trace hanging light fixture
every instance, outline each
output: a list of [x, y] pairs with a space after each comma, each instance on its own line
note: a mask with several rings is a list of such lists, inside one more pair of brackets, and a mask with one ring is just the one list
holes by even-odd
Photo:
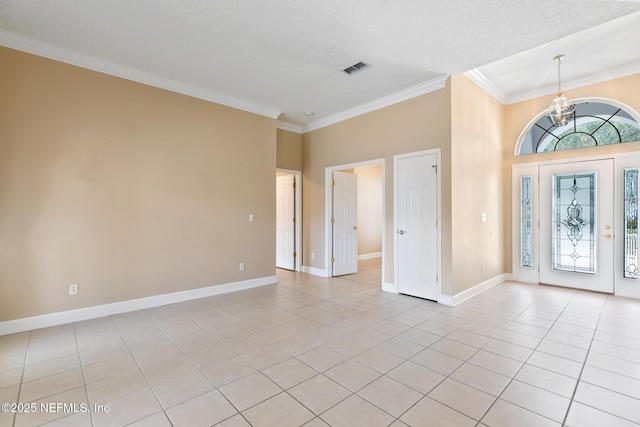
[[553, 101], [547, 111], [547, 116], [548, 118], [554, 126], [566, 125], [572, 117], [575, 111], [575, 105], [568, 102], [567, 98], [563, 93], [561, 87], [561, 76], [560, 69], [561, 61], [565, 56], [562, 54], [554, 57], [554, 59], [558, 65], [558, 91]]

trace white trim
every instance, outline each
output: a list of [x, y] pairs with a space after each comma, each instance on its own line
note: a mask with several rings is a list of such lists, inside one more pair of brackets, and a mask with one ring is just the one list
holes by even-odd
[[383, 280], [382, 287], [382, 291], [392, 293], [398, 294], [398, 288], [396, 284], [392, 283], [384, 282]]
[[441, 295], [438, 299], [438, 303], [449, 306], [456, 306], [469, 299], [480, 294], [485, 291], [497, 285], [506, 281], [512, 280], [512, 275], [509, 273], [503, 273], [478, 284], [453, 296]]
[[507, 95], [492, 82], [477, 68], [463, 73], [480, 87], [492, 96], [497, 100], [503, 104], [506, 104]]
[[381, 165], [382, 169], [381, 173], [382, 177], [381, 187], [382, 197], [382, 240], [381, 244], [383, 249], [382, 256], [382, 260], [381, 279], [384, 280], [385, 274], [385, 255], [384, 251], [385, 245], [385, 231], [386, 227], [385, 216], [385, 187], [386, 189], [385, 180], [386, 175], [385, 168], [385, 158], [380, 158], [371, 160], [329, 167], [325, 167], [325, 253], [326, 277], [331, 277], [333, 273], [330, 259], [332, 255], [332, 231], [331, 222], [333, 207], [332, 187], [331, 182], [333, 178], [333, 172], [348, 169], [353, 169], [366, 166]]
[[303, 266], [302, 268], [302, 272], [317, 276], [324, 277], [330, 277], [326, 270], [307, 266]]
[[281, 114], [280, 110], [255, 104], [230, 96], [186, 84], [170, 79], [105, 60], [38, 40], [20, 35], [0, 29], [0, 45], [69, 64], [125, 79], [186, 95], [275, 119]]
[[[622, 65], [612, 69], [608, 69], [598, 73], [591, 74], [583, 78], [575, 79], [567, 81], [563, 80], [563, 90], [566, 91], [587, 86], [612, 80], [635, 74], [640, 73], [640, 61], [636, 61], [631, 63]], [[557, 91], [557, 84], [553, 83], [544, 87], [534, 89], [505, 96], [503, 104], [507, 105], [540, 97], [554, 95]]]
[[[398, 230], [398, 189], [398, 178], [397, 174], [398, 168], [397, 164], [399, 159], [409, 158], [418, 156], [436, 154], [436, 159], [437, 170], [436, 177], [436, 191], [437, 217], [438, 221], [437, 232], [437, 286], [438, 302], [440, 302], [442, 295], [442, 238], [441, 234], [442, 226], [441, 199], [441, 161], [441, 152], [440, 148], [432, 149], [402, 154], [394, 156], [393, 165], [393, 192], [394, 196], [393, 215], [393, 224], [394, 230]], [[398, 234], [394, 231], [394, 283], [399, 293], [399, 268], [398, 249], [399, 245]]]
[[277, 129], [285, 130], [299, 134], [303, 134], [302, 126], [282, 121], [278, 120], [277, 123]]
[[419, 96], [444, 88], [444, 87], [449, 76], [444, 75], [395, 93], [341, 112], [324, 117], [302, 127], [303, 133], [309, 132], [315, 130], [358, 116]]
[[277, 284], [277, 276], [267, 276], [259, 278], [189, 290], [124, 301], [72, 310], [41, 315], [25, 318], [0, 322], [0, 336], [37, 329], [86, 320], [150, 308], [211, 296], [273, 284]]
[[382, 252], [376, 252], [374, 253], [362, 254], [357, 256], [357, 259], [360, 260], [364, 260], [378, 258], [382, 257]]
[[294, 250], [297, 255], [294, 260], [294, 271], [298, 272], [302, 272], [302, 261], [303, 257], [302, 250], [302, 225], [303, 221], [302, 216], [302, 205], [303, 201], [302, 190], [302, 172], [298, 170], [294, 170], [281, 168], [277, 168], [276, 172], [284, 173], [294, 175], [295, 185], [294, 193], [296, 202], [295, 207], [295, 216], [296, 220], [295, 227], [295, 242], [296, 242]]

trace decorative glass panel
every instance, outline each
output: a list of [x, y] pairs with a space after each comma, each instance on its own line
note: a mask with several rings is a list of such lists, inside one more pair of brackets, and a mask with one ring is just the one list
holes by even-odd
[[624, 172], [624, 264], [624, 278], [635, 279], [639, 279], [638, 264], [638, 174], [639, 170], [637, 169], [625, 169]]
[[596, 273], [596, 213], [596, 172], [579, 172], [581, 173], [558, 174], [553, 176], [553, 190], [552, 213], [553, 217], [552, 236], [552, 267], [556, 270], [594, 274]]
[[532, 176], [523, 176], [521, 179], [521, 267], [532, 267], [532, 184]]

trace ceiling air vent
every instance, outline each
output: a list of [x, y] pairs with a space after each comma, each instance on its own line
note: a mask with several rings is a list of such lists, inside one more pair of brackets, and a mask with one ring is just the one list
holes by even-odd
[[370, 65], [366, 63], [362, 62], [358, 62], [358, 63], [352, 65], [342, 70], [346, 73], [350, 75], [363, 69], [370, 67]]

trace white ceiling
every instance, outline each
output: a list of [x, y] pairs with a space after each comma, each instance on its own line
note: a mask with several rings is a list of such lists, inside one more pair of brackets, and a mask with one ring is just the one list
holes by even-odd
[[[603, 80], [640, 71], [640, 1], [525, 0], [514, 2], [499, 0], [323, 0], [0, 0], [0, 44], [280, 119], [286, 129], [308, 130], [440, 87], [447, 76], [466, 71], [504, 103], [554, 91], [556, 69], [552, 57], [561, 52], [567, 55], [563, 65], [564, 88], [595, 79]], [[350, 76], [340, 71], [361, 60], [373, 66]], [[306, 117], [304, 111], [315, 111], [315, 116]]]

